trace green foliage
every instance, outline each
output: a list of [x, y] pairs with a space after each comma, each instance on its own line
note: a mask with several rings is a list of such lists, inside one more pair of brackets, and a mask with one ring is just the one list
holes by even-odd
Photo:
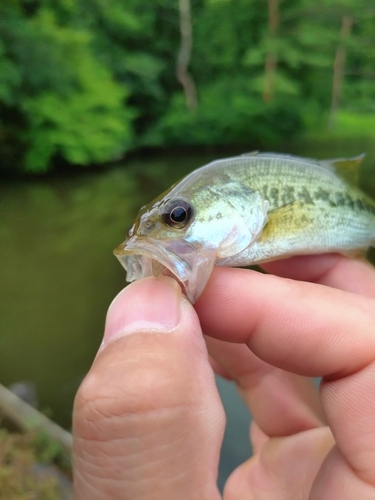
[[66, 471], [69, 475], [71, 472], [71, 456], [68, 456], [64, 451], [60, 443], [53, 440], [47, 433], [40, 429], [40, 430], [34, 432], [30, 432], [28, 436], [29, 442], [37, 460], [43, 463], [49, 463], [58, 464], [61, 469]]
[[303, 125], [299, 114], [297, 101], [280, 99], [266, 107], [259, 97], [258, 91], [250, 91], [248, 83], [242, 79], [238, 81], [228, 80], [220, 80], [214, 87], [213, 85], [202, 88], [200, 95], [200, 105], [194, 113], [187, 112], [184, 98], [181, 93], [176, 93], [173, 97], [170, 107], [159, 124], [147, 138], [147, 141], [156, 144], [164, 143], [173, 144], [235, 144], [255, 142], [261, 145], [277, 141], [281, 135], [288, 135]]
[[35, 450], [33, 442], [34, 438], [33, 434], [25, 435], [11, 434], [0, 428], [0, 497], [9, 500], [57, 500], [61, 498], [61, 493], [57, 478], [51, 474], [38, 475], [35, 471], [36, 466], [42, 460]]
[[[368, 138], [375, 141], [375, 113], [361, 113], [350, 111], [339, 111], [336, 116], [334, 129], [329, 134], [329, 136], [353, 139], [354, 138], [361, 138], [363, 139]], [[326, 131], [324, 135], [328, 135]]]
[[[29, 121], [30, 127], [29, 131], [25, 136], [29, 146], [28, 150], [25, 156], [25, 169], [35, 171], [43, 171], [48, 165], [50, 158], [58, 153], [71, 163], [84, 165], [94, 162], [98, 163], [117, 158], [130, 146], [131, 132], [130, 121], [134, 114], [121, 105], [125, 95], [125, 89], [118, 86], [112, 81], [108, 72], [91, 57], [86, 57], [77, 69], [77, 73], [80, 78], [80, 89], [65, 96], [52, 91], [43, 93], [34, 98], [25, 99], [22, 108]], [[89, 75], [95, 74], [95, 80]]]
[[50, 167], [52, 159], [58, 155], [73, 163], [83, 165], [117, 159], [130, 148], [132, 139], [132, 121], [136, 113], [125, 104], [129, 94], [127, 86], [116, 82], [110, 69], [97, 59], [93, 50], [91, 33], [81, 27], [64, 26], [57, 19], [57, 13], [50, 8], [41, 6], [33, 16], [25, 16], [13, 1], [14, 9], [3, 8], [0, 30], [3, 36], [3, 49], [0, 53], [0, 64], [5, 76], [0, 87], [0, 104], [2, 108], [2, 119], [0, 125], [0, 135], [5, 145], [10, 143], [17, 145], [19, 165], [24, 169], [37, 172], [43, 171]]
[[[191, 0], [193, 37], [192, 54], [189, 70], [197, 88], [199, 106], [192, 114], [187, 111], [182, 87], [176, 77], [176, 60], [181, 41], [180, 34], [178, 4], [175, 0], [106, 0], [32, 0], [8, 0], [0, 4], [0, 156], [3, 166], [37, 172], [48, 170], [57, 157], [78, 165], [107, 162], [121, 157], [131, 149], [152, 145], [184, 144], [263, 143], [297, 135], [308, 129], [324, 128], [332, 105], [332, 86], [336, 53], [340, 47], [345, 50], [344, 70], [337, 100], [342, 111], [356, 114], [374, 110], [373, 62], [375, 54], [374, 6], [366, 0], [360, 0], [354, 5], [352, 0], [300, 0], [279, 2], [275, 29], [271, 30], [268, 3], [257, 0]], [[342, 37], [341, 26], [345, 15], [353, 22], [348, 36]], [[271, 69], [266, 63], [270, 55], [274, 58]], [[266, 96], [266, 89], [271, 85], [270, 95]]]

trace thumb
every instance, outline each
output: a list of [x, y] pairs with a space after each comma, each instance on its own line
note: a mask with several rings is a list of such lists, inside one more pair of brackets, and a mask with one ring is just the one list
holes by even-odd
[[162, 279], [148, 278], [128, 285], [111, 304], [107, 317], [103, 344], [76, 397], [73, 416], [74, 454], [74, 500], [119, 499], [185, 499], [214, 500], [220, 498], [216, 485], [217, 470], [224, 428], [224, 415], [211, 369], [208, 362], [206, 349], [198, 319], [193, 307], [182, 297], [178, 284], [170, 278]]

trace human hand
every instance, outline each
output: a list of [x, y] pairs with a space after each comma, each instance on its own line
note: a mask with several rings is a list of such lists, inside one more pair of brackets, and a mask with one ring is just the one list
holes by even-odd
[[216, 485], [216, 477], [225, 420], [224, 413], [216, 387], [213, 372], [208, 362], [207, 351], [197, 315], [189, 302], [182, 297], [179, 285], [172, 278], [162, 279], [147, 278], [127, 286], [111, 304], [107, 317], [103, 344], [88, 375], [82, 384], [76, 397], [73, 416], [74, 458], [74, 500], [151, 500], [204, 499], [215, 500], [220, 498]]
[[[223, 497], [228, 500], [375, 499], [375, 272], [369, 265], [337, 256], [301, 257], [266, 265], [269, 271], [294, 280], [239, 269], [217, 268], [196, 307], [204, 332], [211, 336], [207, 341], [213, 365], [218, 372], [234, 380], [254, 417], [251, 433], [255, 455], [234, 472], [227, 482]], [[122, 335], [109, 341], [98, 355], [76, 398], [74, 427], [75, 441], [75, 498], [168, 499], [220, 499], [215, 482], [223, 429], [223, 414], [207, 359], [197, 318], [190, 304], [179, 299], [179, 291], [165, 281], [144, 279], [122, 291], [111, 307], [107, 322], [107, 332], [126, 332], [125, 324], [136, 318], [140, 323], [131, 326], [132, 335]], [[163, 327], [147, 326], [147, 314], [162, 315], [165, 323], [181, 307], [180, 324], [168, 333], [161, 333]], [[323, 376], [320, 398], [307, 376]]]

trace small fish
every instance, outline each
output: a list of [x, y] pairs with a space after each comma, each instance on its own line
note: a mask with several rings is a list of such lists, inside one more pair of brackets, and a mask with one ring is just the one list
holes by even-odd
[[364, 155], [353, 158], [317, 161], [293, 156], [270, 153], [255, 153], [214, 161], [194, 171], [148, 205], [142, 207], [125, 241], [113, 251], [127, 272], [127, 281], [132, 281], [148, 276], [170, 275], [177, 279], [189, 300], [194, 303], [203, 291], [214, 266], [246, 266], [296, 255], [332, 252], [351, 254], [375, 245], [375, 203], [357, 188], [357, 184], [360, 164]]

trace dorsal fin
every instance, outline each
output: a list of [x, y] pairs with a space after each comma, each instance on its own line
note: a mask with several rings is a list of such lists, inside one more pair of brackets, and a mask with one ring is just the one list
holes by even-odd
[[358, 185], [359, 180], [359, 176], [360, 166], [362, 162], [365, 157], [365, 152], [360, 155], [355, 157], [349, 158], [343, 158], [324, 160], [318, 162], [324, 166], [329, 166], [333, 167], [336, 173], [350, 184], [353, 185]]
[[255, 156], [259, 154], [259, 151], [257, 150], [255, 151], [243, 153], [239, 156]]
[[355, 157], [349, 158], [343, 158], [319, 160], [278, 153], [260, 153], [258, 150], [240, 155], [244, 157], [258, 156], [260, 158], [264, 157], [288, 160], [294, 160], [303, 163], [314, 163], [326, 169], [335, 171], [336, 174], [352, 185], [358, 185], [360, 166], [365, 157], [365, 153]]

